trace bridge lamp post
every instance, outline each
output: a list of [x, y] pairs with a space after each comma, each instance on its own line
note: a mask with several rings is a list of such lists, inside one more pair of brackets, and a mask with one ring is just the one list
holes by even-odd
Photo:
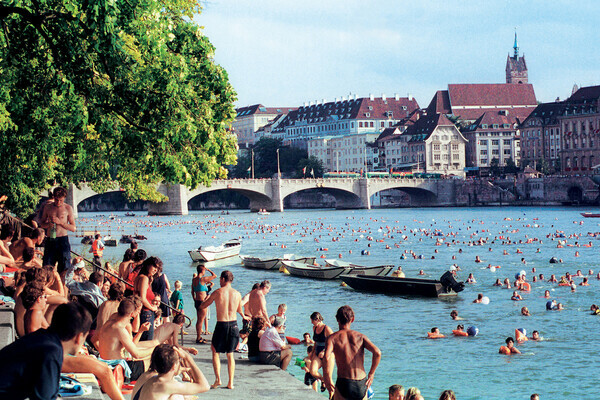
[[252, 179], [256, 178], [255, 177], [254, 172], [254, 152], [252, 148], [251, 151], [251, 165], [252, 175]]
[[278, 147], [276, 151], [277, 155], [277, 169], [278, 179], [281, 179], [280, 166], [279, 149]]

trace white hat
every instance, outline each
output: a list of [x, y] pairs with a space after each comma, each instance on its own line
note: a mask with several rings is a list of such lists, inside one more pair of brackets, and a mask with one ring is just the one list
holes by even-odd
[[449, 269], [449, 271], [456, 271], [457, 269], [455, 265], [451, 265]]

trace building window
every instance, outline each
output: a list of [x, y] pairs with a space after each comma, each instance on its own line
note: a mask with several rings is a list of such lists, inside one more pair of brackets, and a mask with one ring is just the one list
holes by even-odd
[[492, 155], [499, 155], [499, 151], [498, 149], [494, 149], [493, 151], [492, 149]]
[[434, 150], [440, 150], [440, 145], [438, 144], [434, 144], [433, 147]]
[[457, 144], [452, 144], [452, 150], [456, 150], [455, 151], [459, 150], [459, 145]]
[[361, 129], [363, 126], [363, 122], [361, 121], [359, 121], [359, 125], [358, 125]]
[[484, 165], [488, 163], [488, 160], [486, 159], [481, 159], [481, 164]]
[[434, 156], [434, 160], [436, 161], [440, 161], [440, 156], [439, 154], [435, 154]]
[[505, 139], [504, 138], [503, 143], [506, 146], [510, 146], [511, 142], [511, 140], [509, 139]]
[[504, 149], [503, 152], [504, 155], [509, 155], [511, 154], [511, 150], [509, 149]]
[[480, 149], [480, 155], [487, 155], [488, 153], [486, 149], [482, 149], [481, 151]]
[[492, 140], [492, 145], [499, 145], [499, 140]]
[[483, 139], [479, 141], [480, 145], [486, 145], [487, 147], [488, 141], [487, 139]]
[[452, 158], [454, 159], [452, 160], [459, 160], [459, 154], [454, 153]]

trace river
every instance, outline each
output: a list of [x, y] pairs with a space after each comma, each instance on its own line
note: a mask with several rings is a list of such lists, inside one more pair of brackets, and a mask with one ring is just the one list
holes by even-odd
[[[340, 281], [319, 281], [292, 277], [276, 272], [251, 270], [243, 267], [237, 257], [221, 263], [214, 270], [230, 269], [235, 275], [234, 286], [244, 295], [255, 282], [267, 279], [274, 285], [267, 297], [269, 314], [275, 313], [280, 302], [288, 304], [287, 335], [298, 337], [311, 330], [309, 315], [314, 311], [320, 311], [327, 324], [336, 330], [335, 312], [340, 305], [349, 304], [355, 310], [356, 320], [352, 327], [368, 336], [384, 352], [373, 386], [376, 399], [387, 399], [387, 387], [396, 383], [420, 388], [425, 399], [436, 399], [444, 389], [454, 389], [458, 399], [528, 399], [531, 393], [539, 393], [542, 399], [595, 398], [598, 392], [596, 379], [600, 372], [597, 344], [600, 340], [597, 316], [591, 316], [589, 310], [591, 303], [600, 303], [597, 293], [600, 282], [593, 276], [588, 287], [578, 286], [576, 291], [545, 282], [532, 283], [532, 292], [523, 294], [523, 301], [511, 301], [512, 290], [492, 286], [496, 278], [513, 280], [516, 273], [524, 269], [531, 282], [533, 267], [548, 279], [553, 272], [558, 278], [566, 272], [600, 272], [598, 261], [600, 242], [587, 233], [600, 231], [598, 220], [581, 218], [582, 209], [570, 208], [444, 208], [353, 210], [293, 210], [262, 216], [244, 211], [235, 211], [228, 215], [196, 212], [179, 217], [127, 217], [122, 213], [114, 213], [115, 219], [93, 213], [80, 213], [77, 225], [89, 227], [98, 226], [104, 235], [110, 229], [114, 237], [136, 231], [148, 237], [139, 247], [163, 259], [165, 272], [171, 282], [182, 280], [186, 314], [196, 317], [189, 291], [194, 268], [187, 252], [201, 245], [217, 245], [231, 238], [243, 238], [242, 254], [266, 257], [289, 253], [337, 258], [365, 265], [393, 264], [402, 266], [408, 277], [416, 277], [421, 268], [431, 278], [437, 278], [455, 262], [462, 268], [458, 276], [464, 281], [472, 271], [477, 281], [453, 299], [424, 299], [361, 293], [340, 285]], [[523, 355], [505, 356], [497, 353], [507, 336], [514, 336], [514, 328], [526, 328], [529, 336], [537, 329], [544, 340], [518, 345]], [[479, 328], [478, 337], [452, 338], [451, 331], [458, 324], [448, 316], [456, 308], [466, 328], [473, 325]], [[567, 245], [592, 243], [593, 247], [557, 247], [558, 241], [551, 236], [562, 230], [566, 235], [581, 234], [580, 238], [567, 238]], [[566, 306], [564, 311], [545, 311], [544, 290], [550, 290], [552, 297]], [[105, 259], [120, 259], [127, 246], [122, 244], [105, 250]], [[425, 339], [427, 332], [436, 325], [449, 338], [437, 340]], [[479, 292], [490, 298], [490, 304], [472, 304]], [[400, 259], [404, 251], [412, 251], [423, 258]], [[305, 346], [294, 346], [294, 357], [304, 357]], [[297, 366], [290, 365], [289, 371], [300, 378], [303, 374]], [[528, 307], [532, 315], [528, 318], [519, 314], [522, 306]], [[78, 238], [72, 238], [74, 251], [83, 250]], [[488, 239], [486, 244], [474, 247], [466, 242]], [[563, 264], [549, 264], [551, 256], [564, 259]], [[360, 256], [369, 243], [371, 256]], [[435, 246], [438, 239], [456, 244]], [[494, 272], [485, 267], [489, 264], [501, 266]], [[481, 257], [482, 263], [474, 263], [476, 255]], [[518, 244], [502, 244], [509, 239]], [[210, 326], [214, 326], [214, 311]]]

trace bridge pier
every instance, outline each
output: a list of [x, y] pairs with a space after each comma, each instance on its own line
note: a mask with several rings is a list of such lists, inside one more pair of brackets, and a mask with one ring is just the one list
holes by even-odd
[[281, 195], [281, 180], [279, 177], [271, 180], [271, 189], [272, 193], [271, 198], [272, 199], [271, 204], [269, 211], [280, 212], [284, 211], [283, 203], [283, 199]]
[[369, 185], [369, 179], [367, 178], [363, 178], [358, 180], [358, 193], [361, 200], [361, 207], [365, 209], [371, 209], [371, 203]]
[[72, 207], [73, 211], [73, 217], [76, 218], [78, 217], [78, 213], [77, 206], [79, 202], [77, 198], [77, 193], [79, 193], [79, 191], [77, 187], [72, 183], [70, 183], [67, 190], [67, 196], [65, 200], [66, 204], [68, 204]]
[[157, 203], [148, 202], [148, 215], [188, 215], [188, 207], [187, 202], [188, 200], [187, 189], [184, 185], [176, 184], [169, 184], [167, 185], [160, 185], [158, 191], [168, 197], [167, 202]]

